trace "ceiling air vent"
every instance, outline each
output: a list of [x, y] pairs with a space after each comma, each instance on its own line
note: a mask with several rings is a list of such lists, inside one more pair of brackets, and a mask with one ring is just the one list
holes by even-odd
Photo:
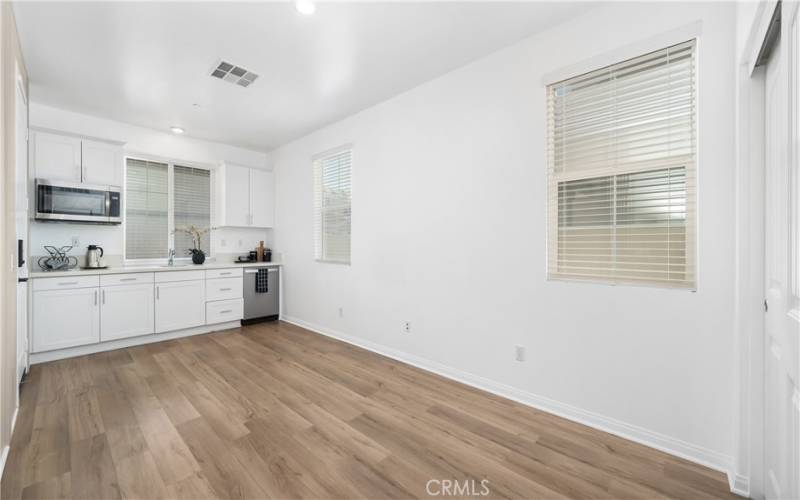
[[211, 72], [211, 76], [243, 87], [249, 87], [258, 77], [258, 75], [241, 67], [225, 61], [221, 61]]

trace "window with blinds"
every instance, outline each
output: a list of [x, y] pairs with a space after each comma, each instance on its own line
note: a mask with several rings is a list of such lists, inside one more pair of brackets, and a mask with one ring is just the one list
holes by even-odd
[[[211, 226], [210, 202], [210, 171], [196, 168], [175, 165], [173, 169], [174, 181], [173, 196], [174, 224], [175, 228], [187, 227], [193, 225], [202, 230]], [[174, 247], [178, 255], [183, 255], [189, 249], [193, 248], [192, 236], [182, 232], [174, 232]], [[206, 255], [210, 255], [210, 234], [206, 233], [201, 239], [201, 249]]]
[[162, 258], [167, 255], [169, 226], [168, 217], [168, 164], [152, 162], [135, 159], [127, 159], [125, 205], [126, 259]]
[[351, 182], [352, 150], [348, 148], [320, 156], [313, 161], [314, 183], [315, 258], [320, 261], [342, 263], [350, 263], [351, 233]]
[[[191, 236], [173, 229], [193, 225], [202, 230], [211, 226], [211, 179], [209, 170], [133, 158], [127, 158], [126, 163], [125, 226], [125, 260], [150, 259], [166, 259], [169, 249], [175, 249], [177, 258], [188, 257], [187, 249], [194, 248]], [[201, 249], [210, 256], [210, 234], [206, 232], [201, 241]]]
[[696, 288], [696, 93], [695, 44], [693, 40], [550, 85], [548, 91], [548, 174], [549, 184], [548, 275], [552, 278], [654, 285], [691, 289]]

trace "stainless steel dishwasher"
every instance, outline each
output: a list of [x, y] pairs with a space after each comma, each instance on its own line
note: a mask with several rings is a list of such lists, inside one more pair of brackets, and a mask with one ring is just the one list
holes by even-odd
[[[244, 269], [243, 290], [244, 303], [242, 324], [247, 324], [277, 319], [279, 315], [279, 297], [280, 275], [279, 268], [274, 266], [248, 267]], [[266, 280], [261, 279], [261, 290], [266, 282], [266, 292], [257, 290], [257, 280], [259, 270], [266, 274]]]

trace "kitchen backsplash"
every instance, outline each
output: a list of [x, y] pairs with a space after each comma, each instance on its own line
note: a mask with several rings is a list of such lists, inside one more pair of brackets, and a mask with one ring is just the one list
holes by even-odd
[[[77, 240], [76, 244], [69, 254], [80, 258], [84, 256], [88, 245], [93, 244], [103, 247], [106, 256], [118, 256], [120, 264], [124, 253], [124, 234], [122, 225], [107, 226], [103, 225], [78, 224], [43, 222], [31, 221], [29, 253], [34, 256], [45, 255], [44, 245], [50, 245], [58, 247], [71, 245]], [[264, 240], [266, 247], [271, 248], [272, 238], [272, 229], [226, 228], [212, 230], [212, 255], [219, 254], [244, 254], [257, 246], [259, 241]], [[182, 256], [180, 249], [177, 255]]]

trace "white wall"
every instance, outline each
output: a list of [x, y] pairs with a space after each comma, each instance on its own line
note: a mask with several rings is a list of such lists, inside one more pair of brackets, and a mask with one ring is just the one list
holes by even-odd
[[[471, 381], [492, 389], [727, 470], [732, 455], [734, 256], [734, 86], [735, 8], [732, 4], [628, 3], [597, 7], [584, 16], [487, 57], [273, 151], [277, 182], [277, 219], [274, 244], [285, 260], [284, 317]], [[554, 282], [546, 281], [546, 215], [545, 96], [542, 75], [699, 20], [703, 22], [699, 51], [699, 281], [697, 293], [654, 288]], [[352, 266], [316, 263], [313, 259], [311, 155], [347, 143], [354, 143]], [[514, 362], [514, 345], [527, 347], [527, 361]], [[402, 334], [401, 324], [410, 320], [412, 333]]]
[[[257, 168], [268, 168], [268, 154], [210, 141], [205, 141], [64, 110], [32, 102], [30, 109], [30, 126], [59, 130], [98, 138], [125, 142], [125, 152], [207, 165], [215, 165], [224, 160]], [[123, 252], [123, 230], [121, 225], [113, 226], [32, 222], [30, 247], [32, 255], [44, 255], [43, 245], [68, 246], [74, 236], [80, 239], [80, 247], [73, 252], [77, 255], [84, 255], [86, 246], [91, 243], [101, 245], [107, 254], [121, 256]], [[231, 253], [245, 253], [256, 246], [259, 240], [265, 240], [270, 246], [271, 230], [222, 228], [214, 231], [212, 235], [212, 254]]]

